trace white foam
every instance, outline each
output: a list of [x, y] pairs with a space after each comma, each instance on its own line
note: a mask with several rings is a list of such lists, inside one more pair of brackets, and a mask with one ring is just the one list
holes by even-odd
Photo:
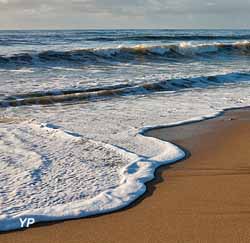
[[[21, 73], [34, 73], [34, 70], [27, 68], [23, 68], [19, 69], [12, 69], [14, 70], [9, 69], [7, 70], [8, 72]], [[0, 72], [6, 72], [6, 69], [0, 69]]]
[[[153, 138], [143, 136], [143, 132], [148, 129], [202, 119], [216, 115], [224, 109], [232, 107], [241, 107], [250, 105], [250, 86], [246, 84], [242, 85], [214, 89], [200, 90], [194, 90], [178, 93], [170, 93], [164, 92], [152, 94], [148, 96], [124, 97], [116, 99], [65, 106], [58, 105], [49, 107], [27, 107], [7, 108], [2, 112], [9, 117], [17, 117], [26, 121], [7, 124], [1, 123], [2, 140], [10, 147], [22, 148], [31, 153], [30, 157], [37, 161], [33, 166], [31, 162], [23, 165], [20, 153], [8, 153], [5, 149], [0, 163], [3, 167], [3, 158], [14, 154], [12, 167], [4, 166], [5, 170], [0, 169], [1, 177], [8, 175], [9, 182], [2, 180], [3, 192], [10, 203], [9, 208], [3, 201], [1, 205], [0, 230], [7, 230], [20, 228], [19, 217], [34, 217], [37, 222], [81, 217], [109, 212], [122, 208], [128, 205], [145, 192], [145, 182], [153, 179], [155, 169], [161, 165], [173, 162], [184, 157], [184, 152], [173, 144]], [[15, 192], [13, 194], [10, 181], [15, 183]], [[35, 182], [38, 186], [33, 190], [31, 185]], [[27, 196], [31, 190], [32, 198]], [[30, 177], [34, 171], [40, 173], [33, 173], [34, 177]], [[50, 176], [56, 180], [49, 180]], [[54, 187], [61, 187], [57, 191]], [[77, 178], [76, 182], [70, 179]], [[9, 137], [15, 135], [15, 139]], [[89, 195], [80, 196], [85, 193]]]
[[[144, 183], [154, 178], [154, 169], [161, 165], [173, 162], [182, 158], [186, 155], [175, 145], [152, 138], [147, 138], [160, 146], [164, 152], [156, 156], [149, 159], [137, 155], [111, 145], [84, 139], [81, 135], [71, 132], [62, 130], [57, 126], [50, 124], [43, 124], [39, 125], [31, 122], [21, 122], [18, 126], [18, 133], [10, 124], [2, 128], [3, 140], [7, 145], [1, 145], [1, 171], [5, 171], [5, 175], [15, 173], [19, 177], [9, 178], [5, 177], [2, 185], [5, 191], [9, 191], [16, 192], [5, 196], [1, 206], [0, 226], [0, 230], [8, 230], [20, 228], [20, 218], [34, 218], [36, 222], [47, 220], [56, 220], [68, 218], [81, 217], [108, 212], [119, 209], [128, 205], [145, 192], [146, 188]], [[105, 149], [113, 154], [109, 161], [117, 159], [118, 155], [122, 160], [132, 161], [119, 171], [120, 182], [113, 188], [114, 185], [104, 185], [111, 189], [99, 188], [94, 188], [101, 193], [93, 197], [95, 192], [85, 191], [85, 193], [92, 193], [92, 197], [85, 196], [83, 200], [75, 198], [72, 202], [67, 201], [70, 195], [78, 193], [75, 190], [76, 183], [79, 185], [83, 179], [86, 184], [81, 189], [88, 188], [88, 183], [86, 177], [86, 166], [89, 164], [74, 156], [82, 153], [75, 148], [80, 147], [85, 153], [87, 148], [98, 145], [96, 149]], [[36, 146], [34, 150], [38, 150], [38, 146], [43, 146], [39, 150], [41, 155], [27, 149], [24, 151], [18, 147], [28, 147], [27, 140], [32, 141], [32, 146]], [[12, 145], [9, 138], [9, 132], [15, 132], [15, 136], [19, 136], [23, 139], [17, 143], [18, 139], [14, 139], [14, 143]], [[76, 170], [72, 172], [74, 163], [83, 163], [83, 178], [79, 177], [81, 165], [78, 164]], [[51, 203], [61, 192], [65, 195], [60, 197], [62, 201], [59, 203]], [[70, 176], [78, 176], [77, 181], [71, 186], [69, 182]], [[50, 158], [46, 158], [47, 161], [41, 161], [44, 154], [44, 147]], [[38, 130], [38, 136], [43, 137], [42, 141], [37, 142], [37, 137], [32, 134]], [[59, 181], [60, 189], [54, 188], [51, 194], [50, 189]], [[102, 174], [100, 178], [103, 179], [105, 167], [101, 166]], [[96, 155], [97, 151], [92, 148], [91, 155]], [[46, 144], [41, 145], [45, 136], [47, 137]], [[65, 155], [65, 150], [69, 150], [72, 155]], [[111, 179], [112, 172], [109, 167], [109, 179]], [[48, 206], [40, 208], [41, 202]], [[64, 149], [64, 156], [60, 159], [60, 155]], [[90, 173], [97, 173], [96, 167]], [[69, 156], [73, 157], [73, 161], [69, 162]], [[28, 133], [29, 139], [25, 140], [27, 135], [22, 133]], [[25, 156], [14, 157], [20, 153]], [[90, 143], [87, 147], [81, 144]], [[69, 165], [71, 173], [67, 173]], [[61, 174], [59, 177], [57, 172], [61, 170]], [[26, 160], [32, 154], [30, 161]], [[52, 193], [57, 193], [54, 199]], [[23, 193], [25, 197], [18, 197]], [[48, 149], [53, 146], [52, 152]], [[39, 161], [37, 165], [32, 162]], [[51, 173], [55, 169], [57, 173]], [[67, 160], [62, 163], [63, 158]], [[61, 178], [65, 176], [65, 181]], [[53, 166], [53, 160], [56, 161]], [[27, 167], [23, 165], [27, 163]]]
[[178, 48], [180, 54], [181, 53], [185, 55], [192, 55], [206, 53], [210, 53], [217, 52], [218, 50], [218, 44], [214, 43], [215, 44], [193, 44], [189, 42], [184, 42], [180, 43], [180, 44]]

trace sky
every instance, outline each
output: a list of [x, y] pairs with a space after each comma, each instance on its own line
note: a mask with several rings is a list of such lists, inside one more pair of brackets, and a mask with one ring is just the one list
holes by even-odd
[[0, 0], [0, 29], [85, 29], [134, 28], [229, 28], [250, 28], [250, 0], [148, 0], [45, 0], [41, 1], [37, 0]]

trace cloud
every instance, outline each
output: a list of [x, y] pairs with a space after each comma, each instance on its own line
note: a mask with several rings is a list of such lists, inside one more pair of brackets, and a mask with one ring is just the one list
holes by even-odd
[[[33, 21], [33, 26], [42, 26], [47, 27], [48, 23], [52, 26], [74, 26], [82, 28], [95, 27], [108, 28], [113, 26], [144, 27], [157, 26], [161, 27], [164, 26], [162, 21], [166, 21], [170, 25], [165, 28], [180, 26], [187, 27], [197, 26], [201, 23], [209, 27], [209, 22], [213, 25], [224, 26], [229, 25], [233, 26], [236, 22], [240, 25], [238, 18], [242, 19], [242, 26], [246, 26], [246, 22], [250, 23], [250, 19], [249, 15], [250, 9], [250, 0], [211, 0], [209, 1], [203, 0], [108, 0], [45, 0], [41, 1], [37, 0], [0, 0], [0, 28], [5, 28], [12, 25], [19, 26], [32, 25], [29, 21]], [[216, 25], [216, 19], [218, 22]]]

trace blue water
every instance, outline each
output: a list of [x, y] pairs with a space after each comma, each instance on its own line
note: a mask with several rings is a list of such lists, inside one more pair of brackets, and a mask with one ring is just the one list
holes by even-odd
[[[182, 80], [188, 79], [189, 83], [183, 81], [183, 88], [201, 87], [205, 88], [212, 85], [223, 85], [229, 82], [243, 82], [245, 77], [249, 75], [250, 53], [250, 30], [57, 30], [41, 31], [35, 30], [33, 31], [0, 31], [0, 83], [1, 87], [0, 96], [0, 101], [28, 98], [36, 96], [43, 96], [49, 93], [53, 95], [64, 94], [71, 91], [78, 92], [100, 89], [117, 89], [125, 86], [142, 88], [146, 84], [161, 84], [170, 81], [174, 84], [178, 80], [176, 87], [182, 88]], [[167, 90], [175, 88], [168, 85]]]

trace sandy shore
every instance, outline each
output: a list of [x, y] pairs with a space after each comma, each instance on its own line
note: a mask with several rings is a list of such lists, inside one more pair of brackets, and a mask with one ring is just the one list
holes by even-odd
[[183, 147], [190, 152], [190, 157], [184, 161], [169, 166], [161, 167], [157, 172], [157, 178], [152, 182], [148, 183], [148, 190], [147, 194], [125, 210], [102, 216], [37, 226], [27, 230], [0, 234], [0, 243], [16, 242], [20, 243], [39, 242], [59, 242], [72, 243], [76, 242], [97, 243], [121, 243], [125, 242], [160, 243], [167, 243], [178, 242], [182, 243], [209, 242], [213, 243], [250, 242], [250, 112], [250, 108], [226, 112], [224, 116], [202, 122], [151, 131], [148, 135], [171, 141]]

